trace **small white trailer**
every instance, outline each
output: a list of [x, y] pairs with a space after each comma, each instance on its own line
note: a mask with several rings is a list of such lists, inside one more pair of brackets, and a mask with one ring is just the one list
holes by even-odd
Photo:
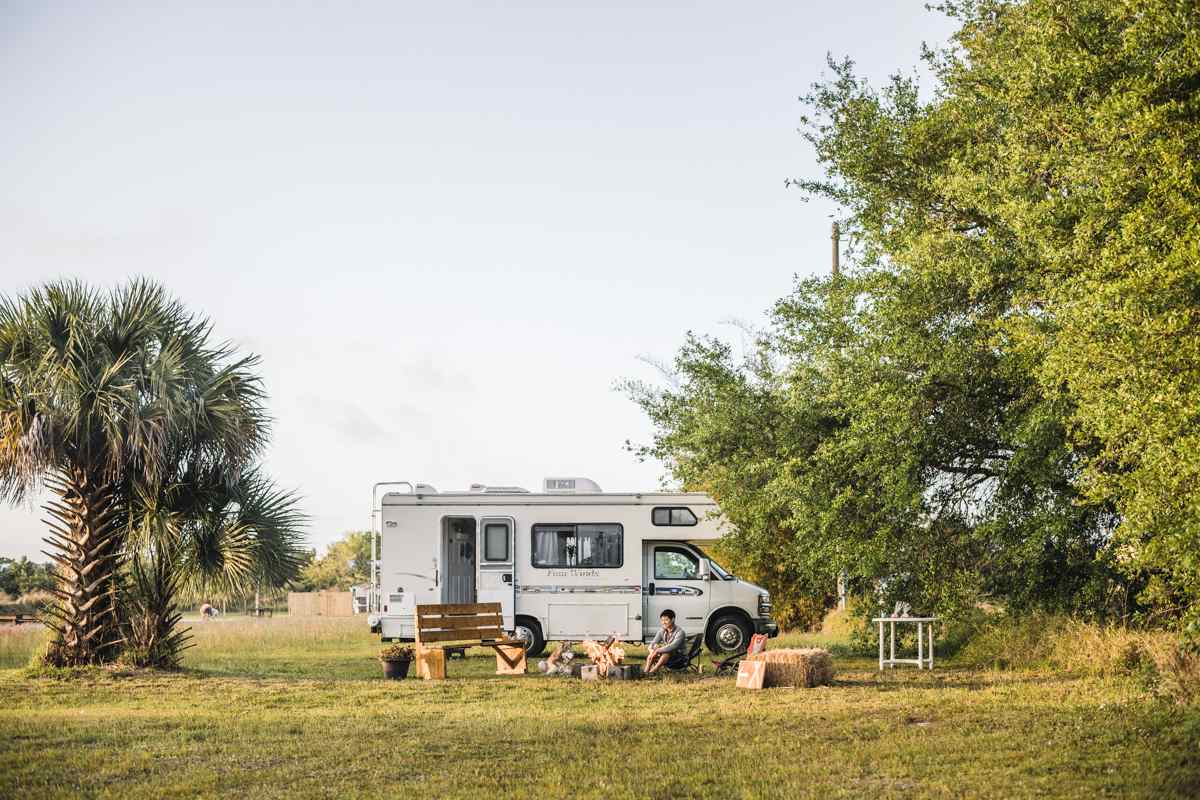
[[721, 537], [721, 521], [715, 501], [700, 493], [606, 493], [586, 478], [547, 478], [539, 494], [516, 487], [473, 486], [467, 491], [441, 493], [428, 484], [397, 482], [408, 490], [378, 495], [379, 483], [373, 496], [376, 565], [368, 622], [384, 641], [411, 640], [414, 635], [414, 611], [417, 604], [500, 602], [506, 627], [537, 656], [548, 641], [614, 637], [625, 641], [646, 642], [655, 635], [662, 610], [672, 609], [686, 634], [703, 633], [709, 649], [722, 654], [742, 650], [753, 632], [777, 635], [768, 592], [725, 571], [701, 547]]

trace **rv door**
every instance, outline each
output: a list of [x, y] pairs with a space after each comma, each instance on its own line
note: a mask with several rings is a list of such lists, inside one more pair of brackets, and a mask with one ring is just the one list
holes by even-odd
[[693, 549], [681, 543], [649, 542], [644, 544], [644, 574], [647, 580], [644, 586], [643, 641], [650, 641], [660, 626], [660, 615], [667, 609], [674, 610], [676, 623], [688, 636], [704, 633], [704, 626], [709, 610], [708, 584], [702, 573], [700, 557]]
[[514, 629], [515, 572], [514, 567], [514, 536], [515, 522], [512, 517], [485, 517], [480, 521], [477, 553], [481, 554], [478, 563], [477, 602], [482, 603], [501, 602], [504, 626], [509, 632]]

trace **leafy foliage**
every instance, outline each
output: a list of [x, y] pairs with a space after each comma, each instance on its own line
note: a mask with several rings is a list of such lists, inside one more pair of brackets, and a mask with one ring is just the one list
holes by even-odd
[[301, 591], [315, 591], [326, 589], [348, 590], [355, 585], [370, 583], [371, 533], [367, 531], [348, 531], [341, 539], [330, 544], [324, 555], [313, 559], [304, 566], [296, 583]]
[[393, 661], [412, 660], [414, 656], [414, 650], [411, 646], [399, 644], [393, 644], [381, 650], [379, 656], [380, 660], [385, 661]]
[[34, 562], [25, 557], [14, 559], [0, 557], [0, 594], [18, 596], [37, 590], [48, 590], [54, 587], [53, 574], [48, 564]]
[[129, 652], [124, 658], [138, 666], [177, 667], [188, 640], [187, 632], [179, 629], [178, 602], [182, 599], [200, 599], [284, 585], [297, 576], [303, 560], [302, 537], [307, 518], [298, 508], [298, 496], [279, 489], [256, 468], [247, 469], [232, 483], [212, 475], [204, 476], [187, 473], [159, 494], [138, 493], [131, 504], [129, 558], [130, 576], [124, 595]]
[[1200, 411], [1200, 170], [1200, 7], [1167, 0], [1122, 3], [958, 2], [942, 7], [962, 23], [950, 49], [924, 54], [939, 83], [933, 98], [923, 101], [915, 80], [899, 75], [877, 90], [855, 76], [850, 62], [831, 62], [832, 77], [807, 96], [806, 132], [827, 176], [796, 183], [842, 204], [853, 240], [853, 270], [841, 279], [802, 281], [776, 308], [754, 354], [738, 361], [723, 342], [691, 338], [674, 361], [676, 386], [630, 386], [656, 426], [655, 440], [640, 452], [665, 460], [677, 481], [715, 494], [736, 527], [728, 544], [768, 582], [827, 596], [837, 570], [926, 609], [953, 612], [990, 596], [1012, 607], [1126, 617], [1147, 606], [1172, 615], [1200, 601]]

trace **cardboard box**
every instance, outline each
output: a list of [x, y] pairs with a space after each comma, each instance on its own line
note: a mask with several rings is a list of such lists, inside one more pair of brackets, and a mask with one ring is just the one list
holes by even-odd
[[766, 662], [743, 660], [739, 664], [739, 668], [736, 681], [736, 688], [762, 690], [765, 673]]
[[581, 667], [580, 674], [581, 679], [585, 681], [594, 681], [599, 679], [599, 668], [595, 664]]

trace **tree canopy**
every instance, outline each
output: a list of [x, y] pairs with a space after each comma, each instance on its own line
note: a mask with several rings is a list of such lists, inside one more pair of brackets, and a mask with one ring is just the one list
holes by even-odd
[[45, 591], [54, 587], [52, 572], [48, 564], [34, 562], [23, 556], [18, 559], [0, 557], [0, 595], [7, 595], [16, 598], [27, 593], [40, 590]]
[[915, 78], [899, 74], [879, 89], [858, 78], [850, 61], [830, 61], [831, 76], [805, 97], [804, 130], [826, 174], [795, 182], [804, 190], [839, 202], [853, 244], [848, 275], [805, 281], [777, 304], [753, 354], [741, 359], [722, 341], [691, 337], [674, 361], [675, 385], [630, 387], [656, 426], [656, 436], [641, 452], [665, 460], [675, 480], [715, 493], [736, 529], [727, 546], [766, 581], [827, 595], [838, 570], [943, 613], [991, 597], [1014, 607], [1038, 607], [1124, 617], [1152, 613], [1177, 618], [1200, 609], [1200, 168], [1200, 9], [1193, 2], [951, 2], [941, 8], [961, 23], [949, 47], [923, 53], [937, 84], [924, 96]]
[[304, 591], [315, 591], [325, 589], [349, 590], [354, 585], [366, 584], [370, 582], [372, 535], [370, 531], [348, 531], [338, 540], [330, 544], [323, 555], [316, 557], [314, 552], [312, 558], [302, 569], [296, 583], [297, 587]]

